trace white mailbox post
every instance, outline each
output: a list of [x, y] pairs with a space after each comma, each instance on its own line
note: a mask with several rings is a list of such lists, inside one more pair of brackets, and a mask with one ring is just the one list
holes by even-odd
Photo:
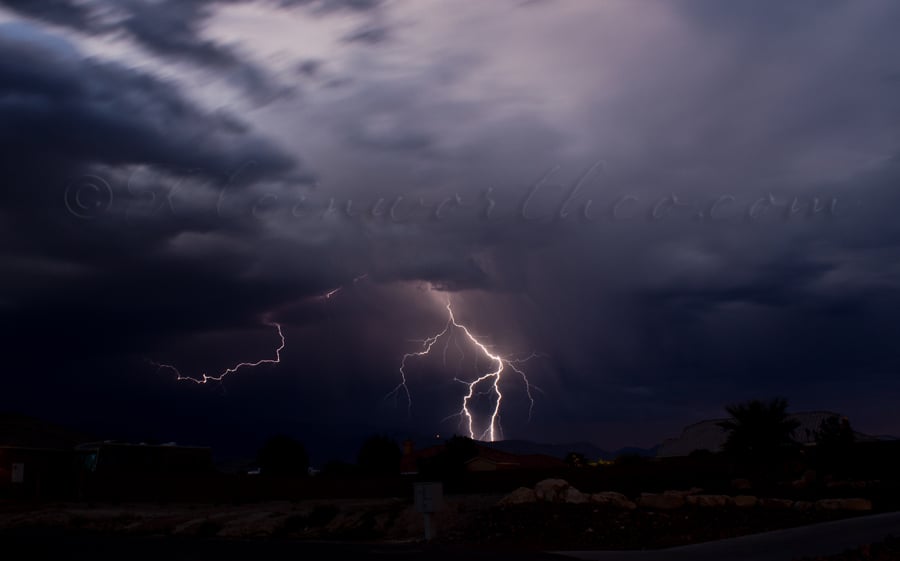
[[13, 463], [11, 473], [11, 482], [14, 484], [20, 484], [24, 483], [25, 473], [24, 475], [25, 463]]
[[416, 510], [424, 514], [424, 519], [425, 537], [426, 541], [430, 541], [433, 536], [432, 523], [432, 514], [442, 508], [443, 504], [443, 499], [442, 484], [433, 482], [414, 483], [414, 498]]

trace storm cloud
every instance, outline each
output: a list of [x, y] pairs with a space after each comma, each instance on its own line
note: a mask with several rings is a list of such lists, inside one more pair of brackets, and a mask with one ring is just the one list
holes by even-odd
[[[71, 397], [96, 411], [86, 424], [96, 429], [112, 416], [128, 435], [157, 431], [170, 438], [208, 440], [218, 422], [252, 440], [287, 424], [303, 430], [355, 435], [371, 429], [452, 433], [460, 386], [440, 361], [423, 361], [413, 369], [414, 408], [383, 399], [398, 382], [398, 359], [446, 323], [447, 297], [462, 320], [503, 354], [541, 353], [528, 372], [540, 389], [530, 421], [520, 387], [510, 383], [506, 436], [542, 440], [592, 440], [607, 447], [653, 443], [739, 399], [787, 394], [797, 408], [838, 409], [871, 433], [900, 432], [891, 404], [898, 393], [896, 339], [900, 332], [900, 193], [900, 65], [895, 56], [900, 8], [890, 2], [757, 2], [737, 14], [716, 2], [488, 3], [209, 0], [3, 2], [0, 18], [0, 143], [4, 186], [0, 195], [0, 324], [13, 355], [1, 406], [63, 419], [77, 411]], [[271, 352], [273, 334], [264, 317], [282, 322], [287, 342], [282, 365], [232, 377], [219, 388], [186, 386], [147, 365], [148, 356], [198, 373]], [[176, 399], [180, 404], [159, 420], [159, 410]]]

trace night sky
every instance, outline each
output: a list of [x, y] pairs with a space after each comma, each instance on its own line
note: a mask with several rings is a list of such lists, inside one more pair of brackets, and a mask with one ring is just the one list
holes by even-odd
[[[500, 373], [502, 437], [552, 442], [591, 441], [605, 448], [653, 445], [694, 421], [721, 416], [726, 403], [785, 395], [795, 410], [829, 409], [848, 415], [858, 431], [900, 435], [900, 61], [900, 3], [892, 1], [684, 1], [474, 0], [1, 0], [0, 5], [0, 377], [0, 408], [78, 427], [104, 438], [175, 440], [243, 454], [276, 432], [296, 436], [316, 455], [372, 433], [449, 436], [468, 432], [459, 411], [469, 382], [497, 365], [456, 327], [428, 355], [405, 361], [410, 405], [398, 369], [404, 354], [423, 350], [422, 340], [446, 328], [449, 301], [458, 322], [498, 357], [534, 357]], [[152, 363], [172, 364], [185, 376], [215, 375], [238, 363], [276, 359], [276, 322], [286, 339], [279, 363], [240, 368], [219, 382], [196, 384]], [[476, 427], [483, 427], [497, 400], [490, 381], [476, 388], [470, 403]]]

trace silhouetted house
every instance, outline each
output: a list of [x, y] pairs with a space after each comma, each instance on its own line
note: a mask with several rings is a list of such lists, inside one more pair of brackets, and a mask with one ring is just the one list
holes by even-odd
[[70, 494], [74, 475], [73, 457], [70, 451], [54, 449], [0, 446], [0, 496], [25, 497], [47, 497], [62, 498]]
[[79, 444], [74, 448], [80, 466], [86, 471], [100, 477], [117, 477], [137, 475], [170, 476], [204, 474], [213, 470], [211, 447], [178, 446], [174, 443], [158, 445], [125, 443], [112, 441]]
[[465, 464], [466, 471], [477, 472], [523, 469], [528, 470], [543, 470], [565, 468], [566, 464], [563, 460], [540, 454], [530, 454], [526, 455], [514, 454], [480, 446], [477, 456], [468, 460]]
[[72, 494], [77, 469], [73, 452], [73, 447], [88, 436], [51, 423], [23, 415], [11, 413], [0, 413], [0, 496], [64, 498]]
[[440, 455], [447, 447], [442, 444], [428, 447], [421, 450], [415, 450], [411, 441], [408, 440], [404, 442], [403, 450], [404, 454], [401, 458], [400, 467], [400, 473], [403, 475], [411, 475], [418, 474], [421, 464], [430, 460]]
[[[563, 460], [540, 454], [529, 454], [525, 455], [503, 452], [489, 447], [476, 444], [477, 454], [464, 463], [464, 469], [468, 472], [480, 472], [510, 470], [545, 470], [565, 468], [566, 464]], [[401, 474], [408, 475], [414, 475], [419, 473], [422, 466], [435, 459], [445, 452], [446, 448], [444, 444], [432, 446], [421, 450], [414, 450], [409, 440], [404, 445], [404, 454], [401, 460]]]
[[162, 445], [130, 444], [115, 442], [93, 442], [91, 437], [41, 420], [21, 415], [0, 413], [0, 497], [70, 498], [83, 496], [95, 489], [123, 489], [140, 486], [145, 481], [203, 474], [213, 471], [211, 448], [177, 446], [173, 443]]

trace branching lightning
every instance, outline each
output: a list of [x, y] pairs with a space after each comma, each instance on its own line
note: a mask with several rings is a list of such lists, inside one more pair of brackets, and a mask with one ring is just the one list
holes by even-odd
[[164, 369], [170, 370], [176, 374], [176, 380], [192, 382], [196, 384], [206, 384], [211, 381], [220, 382], [227, 376], [234, 373], [243, 368], [253, 368], [265, 364], [279, 364], [281, 360], [281, 352], [285, 347], [286, 342], [280, 324], [270, 321], [266, 321], [265, 324], [275, 328], [281, 342], [275, 350], [275, 359], [261, 359], [254, 362], [242, 362], [226, 369], [216, 375], [209, 375], [205, 373], [199, 378], [182, 375], [178, 368], [173, 365], [160, 363], [150, 360], [148, 361], [159, 370]]
[[[344, 289], [344, 285], [331, 289], [320, 295], [315, 297], [314, 300], [323, 301], [329, 300], [340, 292]], [[367, 272], [352, 279], [352, 284], [356, 284], [369, 276]]]
[[[442, 331], [421, 341], [422, 346], [421, 350], [404, 354], [401, 361], [399, 370], [401, 381], [386, 397], [405, 395], [409, 414], [412, 407], [412, 396], [409, 389], [406, 369], [408, 360], [429, 355], [437, 342], [443, 338], [445, 343], [442, 351], [444, 367], [449, 346], [452, 339], [462, 357], [463, 352], [454, 334], [460, 333], [492, 363], [492, 370], [471, 380], [462, 380], [457, 373], [453, 380], [467, 386], [467, 393], [463, 396], [459, 411], [446, 419], [458, 417], [472, 439], [495, 441], [503, 435], [501, 423], [501, 408], [504, 396], [501, 390], [501, 384], [504, 372], [508, 369], [517, 374], [522, 378], [529, 403], [529, 421], [535, 404], [532, 389], [540, 389], [531, 384], [521, 365], [539, 355], [533, 353], [523, 358], [504, 357], [493, 352], [471, 332], [467, 327], [456, 320], [449, 298], [446, 307], [448, 314], [448, 319]], [[477, 422], [471, 407], [473, 398], [480, 395], [488, 395], [493, 397], [493, 403], [487, 425], [481, 429], [476, 427]]]
[[[211, 375], [204, 373], [199, 377], [183, 375], [175, 365], [161, 363], [148, 359], [148, 362], [158, 370], [168, 370], [175, 373], [177, 381], [185, 381], [197, 384], [206, 384], [210, 382], [221, 382], [226, 377], [242, 369], [254, 368], [266, 364], [281, 364], [281, 352], [285, 347], [286, 341], [282, 331], [282, 326], [278, 323], [265, 318], [264, 324], [275, 329], [281, 343], [274, 349], [274, 358], [261, 359], [253, 362], [241, 362], [220, 372], [219, 374]], [[338, 286], [310, 299], [314, 301], [326, 301], [338, 294], [344, 286]], [[367, 277], [369, 273], [365, 273], [352, 279], [354, 284]]]

